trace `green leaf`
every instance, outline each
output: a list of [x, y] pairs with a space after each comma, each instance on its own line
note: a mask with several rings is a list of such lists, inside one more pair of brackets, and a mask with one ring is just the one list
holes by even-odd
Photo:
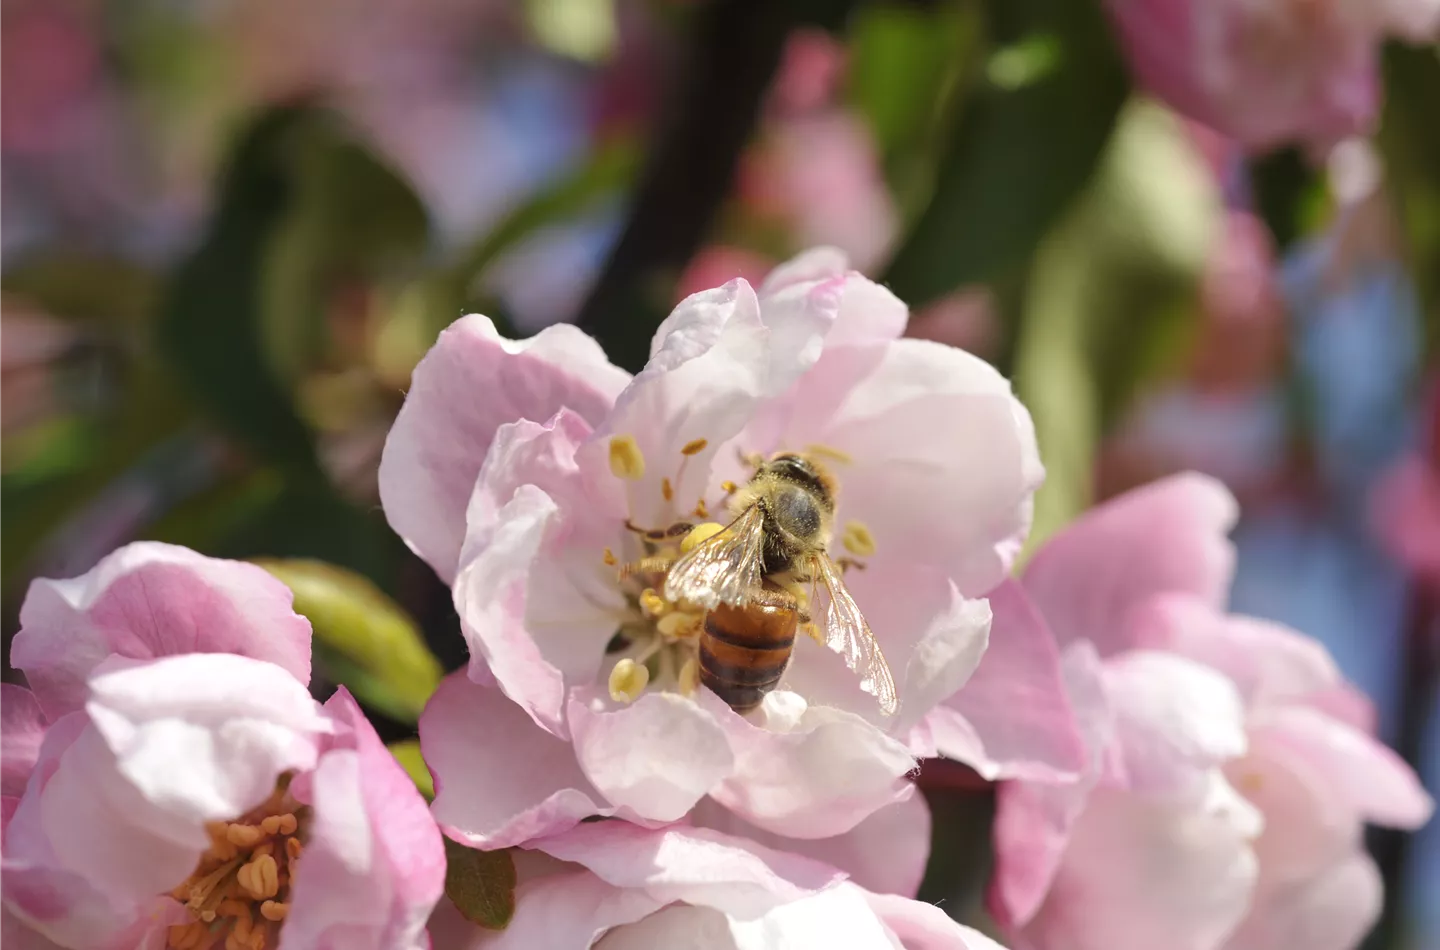
[[360, 700], [401, 721], [413, 723], [437, 686], [444, 671], [429, 651], [412, 619], [393, 601], [361, 575], [321, 561], [256, 559], [257, 563], [289, 586], [295, 595], [295, 610], [308, 618], [314, 628], [317, 662], [329, 675], [352, 690]]
[[390, 743], [387, 747], [414, 782], [417, 788], [427, 800], [433, 800], [435, 792], [433, 778], [424, 760], [418, 739], [409, 739]]
[[167, 290], [158, 327], [160, 349], [197, 399], [216, 421], [261, 457], [308, 476], [320, 477], [309, 433], [294, 412], [288, 394], [266, 359], [261, 330], [261, 293], [263, 268], [268, 248], [296, 194], [289, 161], [289, 145], [316, 113], [307, 106], [282, 106], [263, 114], [243, 132], [222, 176], [216, 211], [199, 246], [181, 265]]
[[480, 851], [466, 847], [448, 838], [444, 840], [447, 860], [445, 893], [466, 918], [479, 926], [494, 930], [503, 930], [513, 918], [515, 907], [516, 869], [510, 850]]
[[101, 328], [140, 328], [153, 315], [161, 284], [158, 274], [126, 260], [61, 249], [40, 251], [5, 269], [0, 285], [5, 293], [32, 302], [47, 315]]
[[1093, 175], [1129, 87], [1124, 66], [1113, 46], [1109, 26], [1097, 0], [988, 0], [987, 21], [995, 43], [979, 86], [960, 100], [951, 138], [940, 161], [932, 198], [893, 259], [883, 280], [914, 307], [969, 283], [992, 280], [1023, 266], [1043, 237]]

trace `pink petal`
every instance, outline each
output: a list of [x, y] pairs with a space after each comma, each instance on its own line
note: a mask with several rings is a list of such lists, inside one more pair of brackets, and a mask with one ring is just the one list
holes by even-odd
[[1369, 857], [1357, 852], [1333, 864], [1312, 878], [1261, 893], [1243, 924], [1224, 945], [1224, 950], [1275, 950], [1279, 948], [1303, 948], [1307, 950], [1349, 950], [1359, 945], [1378, 918], [1383, 898], [1383, 886], [1377, 869]]
[[1217, 607], [1223, 607], [1234, 563], [1233, 549], [1226, 536], [1237, 515], [1235, 500], [1218, 481], [1192, 473], [1167, 478], [1120, 496], [1095, 508], [1049, 540], [1025, 569], [1022, 583], [1062, 645], [1077, 639], [1090, 639], [1104, 657], [1136, 644], [1129, 622], [1130, 612], [1159, 593], [1189, 593]]
[[714, 799], [756, 826], [792, 838], [822, 838], [845, 833], [879, 809], [910, 796], [915, 788], [902, 779], [916, 764], [905, 746], [854, 714], [827, 706], [806, 705], [797, 695], [782, 690], [768, 695], [754, 722], [733, 712], [706, 689], [695, 697], [723, 727], [735, 756], [734, 770], [710, 792]]
[[1176, 655], [1134, 650], [1108, 660], [1105, 669], [1106, 693], [1115, 712], [1116, 741], [1121, 749], [1130, 788], [1145, 791], [1172, 792], [1194, 788], [1208, 770], [1225, 761], [1245, 754], [1247, 744], [1244, 712], [1239, 697], [1230, 681], [1208, 668]]
[[679, 694], [650, 691], [630, 705], [617, 707], [595, 688], [573, 690], [567, 708], [579, 766], [608, 801], [646, 820], [664, 822], [679, 820], [704, 796], [735, 771], [736, 761], [723, 729], [711, 713]]
[[23, 794], [37, 760], [45, 732], [46, 720], [34, 695], [22, 687], [7, 683], [0, 686], [0, 727], [3, 731], [3, 742], [0, 746], [0, 762], [4, 764], [0, 774], [0, 795], [17, 798]]
[[1043, 906], [1022, 935], [1039, 946], [1063, 946], [1077, 950], [1208, 950], [1217, 946], [1245, 915], [1255, 879], [1257, 865], [1247, 845], [1254, 823], [1237, 819], [1228, 808], [1198, 808], [1188, 802], [1176, 804], [1107, 789], [1096, 790], [1083, 816], [1075, 826], [1061, 866]]
[[416, 787], [382, 743], [348, 692], [341, 688], [324, 706], [342, 731], [333, 747], [323, 755], [310, 781], [313, 809], [304, 862], [299, 863], [285, 929], [285, 943], [300, 946], [342, 945], [348, 948], [382, 950], [422, 947], [425, 924], [444, 887], [445, 855], [440, 833]]
[[738, 945], [732, 930], [733, 922], [723, 914], [710, 908], [689, 906], [684, 904], [671, 904], [633, 923], [613, 929], [595, 945], [596, 950], [652, 950], [659, 947], [683, 946], [689, 950], [737, 950]]
[[1413, 771], [1397, 754], [1370, 736], [1313, 709], [1298, 707], [1274, 710], [1253, 721], [1250, 729], [1256, 741], [1280, 743], [1308, 764], [1332, 796], [1366, 821], [1410, 830], [1422, 826], [1434, 812], [1434, 802]]
[[[642, 890], [613, 886], [583, 868], [520, 882], [516, 892], [516, 912], [504, 931], [483, 931], [471, 925], [473, 941], [465, 946], [488, 950], [530, 950], [538, 948], [590, 948], [606, 933], [623, 933], [623, 925], [633, 923], [660, 909], [664, 903]], [[434, 950], [456, 950], [448, 945], [438, 944]]]
[[[580, 453], [582, 469], [605, 470], [611, 437], [633, 437], [646, 463], [643, 478], [625, 485], [631, 517], [640, 525], [665, 525], [702, 498], [716, 494], [710, 470], [717, 452], [747, 424], [762, 399], [778, 394], [816, 360], [838, 308], [838, 286], [826, 284], [813, 288], [789, 288], [766, 303], [764, 311], [749, 284], [738, 279], [719, 288], [694, 295], [682, 302], [657, 330], [647, 366], [618, 399], [614, 411]], [[664, 500], [663, 481], [669, 480], [679, 508]], [[699, 442], [705, 446], [686, 457], [681, 448]]]
[[521, 708], [506, 698], [499, 690], [476, 685], [459, 672], [446, 677], [428, 704], [419, 725], [423, 755], [435, 778], [436, 794], [432, 807], [435, 818], [457, 840], [488, 849], [510, 846], [569, 829], [588, 816], [614, 813], [580, 769], [572, 745], [539, 728]]
[[1017, 928], [1029, 922], [1040, 907], [1058, 870], [1073, 825], [1084, 809], [1090, 793], [1107, 771], [1113, 751], [1115, 716], [1105, 692], [1104, 669], [1092, 645], [1082, 640], [1065, 649], [1061, 659], [1062, 682], [1086, 751], [1085, 771], [1074, 781], [1008, 781], [998, 786], [996, 815], [993, 832], [996, 867], [986, 900], [992, 915], [1007, 927]]
[[890, 342], [835, 347], [739, 439], [739, 448], [761, 452], [819, 444], [842, 452], [854, 461], [833, 467], [840, 484], [836, 524], [859, 521], [871, 531], [877, 550], [872, 567], [891, 557], [929, 564], [944, 571], [966, 597], [978, 597], [1001, 582], [1030, 524], [1032, 495], [1043, 477], [1029, 414], [1010, 392], [1009, 383], [990, 366], [968, 353], [926, 341], [903, 339]]
[[710, 800], [702, 801], [690, 814], [692, 824], [758, 843], [767, 847], [814, 859], [842, 871], [856, 884], [879, 893], [913, 896], [918, 890], [929, 857], [931, 828], [930, 810], [923, 796], [913, 795], [878, 810], [847, 832], [827, 838], [796, 839], [758, 828]]
[[1403, 459], [1384, 475], [1371, 491], [1369, 514], [1372, 526], [1390, 555], [1416, 575], [1428, 578], [1440, 578], [1440, 477], [1425, 460], [1416, 454]]
[[774, 850], [707, 829], [675, 827], [651, 831], [618, 820], [581, 824], [568, 832], [536, 842], [531, 846], [555, 858], [584, 865], [602, 880], [616, 887], [640, 889], [662, 903], [677, 901], [714, 908], [730, 916], [752, 919], [788, 902], [812, 896], [844, 879], [838, 871], [806, 858]]
[[887, 894], [865, 893], [865, 900], [880, 919], [899, 939], [906, 950], [1005, 950], [999, 944], [977, 931], [956, 922], [938, 906]]
[[522, 419], [544, 421], [566, 407], [593, 426], [601, 422], [630, 377], [609, 363], [600, 347], [576, 328], [561, 323], [521, 342], [502, 339], [488, 318], [472, 314], [451, 325], [415, 369], [409, 393], [387, 439], [379, 470], [380, 495], [389, 523], [448, 583], [454, 575], [464, 535], [463, 513], [486, 454], [499, 426]]
[[1009, 579], [987, 597], [994, 615], [988, 646], [978, 668], [960, 691], [931, 713], [931, 727], [939, 753], [968, 764], [987, 779], [1008, 778], [1054, 781], [1077, 777], [1086, 763], [1085, 747], [1070, 706], [1066, 700], [1058, 647], [1049, 629], [1018, 583]]
[[908, 307], [886, 288], [869, 280], [851, 268], [844, 252], [834, 247], [816, 247], [771, 270], [760, 288], [762, 300], [790, 287], [842, 278], [844, 282], [838, 316], [826, 339], [826, 347], [852, 343], [898, 339], [903, 334], [908, 320]]
[[1248, 707], [1262, 707], [1295, 700], [1338, 687], [1342, 679], [1333, 659], [1320, 642], [1276, 623], [1248, 617], [1224, 614], [1210, 605], [1187, 595], [1160, 596], [1131, 615], [1139, 639], [1151, 646], [1186, 656], [1220, 671], [1232, 680]]
[[735, 950], [769, 950], [776, 947], [851, 947], [891, 950], [897, 943], [868, 904], [863, 891], [847, 882], [807, 898], [782, 905], [756, 920], [730, 920], [730, 930]]
[[86, 695], [85, 680], [108, 655], [142, 659], [201, 652], [236, 654], [276, 663], [304, 685], [310, 679], [310, 623], [292, 611], [292, 594], [286, 586], [256, 565], [208, 558], [186, 548], [153, 542], [137, 542], [118, 549], [81, 577], [64, 580], [39, 579], [33, 582], [21, 610], [21, 627], [12, 644], [12, 664], [24, 672], [41, 706], [52, 719], [81, 707]]

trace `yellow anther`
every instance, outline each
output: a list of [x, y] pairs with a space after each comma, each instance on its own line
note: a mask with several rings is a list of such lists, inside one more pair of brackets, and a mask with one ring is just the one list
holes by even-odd
[[265, 832], [259, 827], [237, 823], [233, 823], [228, 826], [226, 833], [226, 838], [229, 843], [241, 848], [251, 847], [258, 843], [264, 836]]
[[692, 695], [698, 687], [700, 682], [700, 672], [697, 657], [691, 656], [684, 663], [679, 674], [679, 687], [681, 694], [688, 697]]
[[615, 567], [618, 563], [618, 559], [610, 548], [604, 548], [602, 561], [606, 566]]
[[629, 703], [637, 699], [644, 690], [649, 680], [648, 668], [628, 658], [619, 660], [611, 672], [608, 685], [611, 698], [617, 702]]
[[303, 848], [302, 842], [297, 838], [291, 838], [286, 840], [286, 852], [288, 857], [292, 860], [298, 858]]
[[851, 521], [845, 524], [842, 534], [842, 544], [847, 551], [861, 557], [869, 557], [875, 553], [876, 545], [873, 536], [867, 526], [858, 521]]
[[696, 634], [699, 630], [703, 621], [703, 615], [680, 611], [674, 611], [660, 618], [656, 624], [657, 630], [664, 636], [673, 639], [686, 639]]
[[260, 914], [266, 919], [273, 922], [284, 920], [288, 912], [288, 904], [271, 900], [267, 900], [260, 906]]
[[704, 519], [709, 519], [710, 515], [708, 508], [704, 499], [702, 498], [697, 503], [693, 511], [695, 516]]
[[236, 879], [240, 886], [254, 899], [258, 900], [274, 897], [278, 892], [278, 866], [274, 856], [264, 853], [239, 869]]
[[692, 456], [704, 450], [708, 445], [708, 440], [701, 438], [690, 441], [681, 448], [682, 455], [688, 456]]
[[842, 450], [822, 444], [811, 444], [806, 447], [806, 454], [827, 458], [833, 461], [844, 464], [850, 464], [853, 460], [852, 456]]
[[673, 501], [674, 495], [673, 485], [668, 477], [662, 478], [661, 489], [662, 495], [665, 501]]
[[735, 482], [728, 480], [721, 481], [721, 488], [727, 495], [731, 495], [735, 493], [739, 490], [739, 486]]
[[609, 462], [612, 473], [619, 478], [634, 481], [640, 480], [645, 475], [645, 460], [638, 444], [633, 435], [613, 436], [609, 443]]
[[725, 526], [715, 522], [704, 522], [692, 528], [682, 541], [680, 548], [682, 554], [688, 553], [696, 547], [723, 531]]
[[639, 597], [639, 604], [643, 612], [650, 617], [661, 617], [671, 609], [671, 604], [652, 588], [646, 588]]

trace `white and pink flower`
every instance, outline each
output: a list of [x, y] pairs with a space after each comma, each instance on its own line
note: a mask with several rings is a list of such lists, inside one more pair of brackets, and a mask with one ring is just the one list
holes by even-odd
[[1025, 942], [1041, 950], [1167, 946], [1189, 950], [1243, 950], [1295, 946], [1343, 949], [1355, 946], [1379, 913], [1379, 879], [1360, 842], [1366, 822], [1411, 828], [1426, 822], [1434, 806], [1407, 765], [1370, 735], [1368, 703], [1344, 681], [1324, 648], [1288, 628], [1223, 612], [1234, 557], [1225, 536], [1235, 517], [1235, 502], [1217, 482], [1185, 474], [1136, 490], [1090, 512], [1043, 547], [1005, 598], [995, 597], [997, 639], [1011, 626], [1045, 624], [1061, 643], [1067, 686], [1089, 744], [1092, 767], [1078, 783], [1016, 782], [1001, 786], [995, 837], [998, 867], [989, 898], [993, 911]]
[[441, 838], [423, 800], [345, 690], [321, 706], [309, 696], [310, 626], [292, 610], [289, 589], [254, 565], [210, 559], [170, 545], [139, 543], [120, 549], [79, 579], [34, 582], [23, 608], [11, 658], [32, 688], [4, 686], [3, 874], [7, 940], [84, 950], [126, 950], [133, 947], [238, 948], [416, 947], [423, 941], [425, 921], [443, 889], [444, 856]]
[[[936, 747], [927, 716], [968, 681], [986, 648], [990, 608], [979, 598], [1002, 579], [1028, 528], [1032, 495], [1042, 476], [1029, 417], [995, 370], [963, 351], [901, 337], [908, 311], [891, 293], [847, 269], [839, 252], [818, 249], [778, 269], [758, 289], [740, 279], [684, 300], [656, 332], [648, 366], [635, 378], [608, 363], [597, 344], [570, 326], [553, 326], [528, 341], [504, 341], [485, 317], [468, 316], [447, 330], [419, 367], [387, 445], [380, 472], [381, 497], [392, 526], [450, 584], [471, 652], [468, 677], [447, 682], [422, 720], [422, 739], [441, 788], [435, 812], [451, 834], [476, 846], [496, 847], [569, 827], [586, 815], [611, 815], [651, 824], [678, 821], [708, 797], [757, 828], [804, 839], [837, 835], [914, 792], [905, 774]], [[738, 455], [815, 447], [831, 460], [840, 484], [836, 556], [844, 539], [867, 563], [846, 578], [895, 674], [901, 707], [887, 719], [841, 659], [801, 636], [783, 682], [749, 718], [692, 682], [695, 628], [673, 629], [655, 617], [682, 608], [621, 582], [616, 566], [643, 553], [626, 522], [655, 528], [723, 509], [723, 483], [749, 477]], [[1064, 701], [1029, 707], [1019, 699], [1043, 695], [1058, 678], [1054, 643], [1019, 639], [1005, 648], [1020, 655], [989, 694], [1018, 700], [973, 722], [956, 711], [977, 767], [1075, 774], [1081, 765], [1079, 739]], [[514, 793], [484, 816], [460, 814], [464, 777], [450, 763], [501, 755], [507, 737], [476, 734], [476, 709], [499, 710], [494, 685], [547, 735], [524, 740], [544, 761], [515, 779]]]
[[610, 821], [581, 825], [515, 852], [519, 881], [515, 916], [503, 932], [484, 931], [469, 924], [449, 905], [436, 912], [430, 931], [434, 950], [505, 950], [509, 948], [558, 947], [605, 950], [681, 946], [698, 950], [757, 950], [761, 948], [829, 946], [880, 950], [1000, 950], [992, 940], [949, 919], [939, 908], [904, 898], [871, 893], [825, 864], [708, 830], [679, 827], [649, 831], [624, 822]]
[[1349, 136], [1371, 132], [1380, 105], [1379, 46], [1388, 35], [1416, 42], [1433, 41], [1440, 26], [1440, 3], [1432, 0], [1107, 0], [1107, 6], [1133, 71], [1141, 83], [1174, 108], [1257, 150], [1295, 141], [1328, 147]]

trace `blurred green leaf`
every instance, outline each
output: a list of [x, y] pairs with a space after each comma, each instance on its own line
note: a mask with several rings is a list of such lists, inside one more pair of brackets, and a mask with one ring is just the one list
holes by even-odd
[[399, 274], [416, 265], [427, 246], [429, 225], [425, 206], [399, 174], [356, 140], [355, 135], [334, 116], [321, 114], [297, 128], [287, 150], [295, 197], [265, 255], [263, 269], [262, 324], [267, 356], [280, 378], [290, 381], [319, 358], [326, 340], [326, 315], [334, 298], [349, 285], [364, 287], [367, 280]]
[[109, 329], [121, 327], [140, 328], [153, 314], [161, 286], [160, 276], [143, 267], [122, 259], [58, 249], [34, 254], [7, 268], [0, 280], [0, 290], [31, 302], [46, 315]]
[[609, 56], [613, 50], [617, 39], [615, 0], [524, 0], [525, 17], [540, 44], [556, 53], [586, 62], [595, 62]]
[[1097, 0], [987, 0], [987, 21], [994, 44], [982, 83], [956, 104], [960, 111], [940, 163], [932, 199], [891, 262], [884, 279], [898, 295], [916, 307], [968, 283], [992, 280], [1022, 265], [1093, 174], [1128, 89], [1125, 67], [1114, 48], [1108, 23]]
[[503, 930], [512, 919], [515, 909], [516, 872], [513, 858], [509, 850], [481, 851], [465, 847], [447, 837], [444, 841], [447, 860], [445, 893], [467, 919], [480, 926], [493, 930]]
[[396, 759], [415, 783], [418, 790], [428, 800], [433, 800], [435, 792], [433, 778], [424, 760], [418, 738], [390, 743], [388, 747]]
[[1185, 338], [1182, 328], [1194, 314], [1194, 285], [1216, 233], [1220, 203], [1216, 187], [1173, 116], [1148, 103], [1133, 103], [1123, 113], [1098, 175], [1079, 203], [1047, 237], [1036, 256], [1025, 295], [1014, 369], [1016, 391], [1032, 414], [1048, 477], [1038, 496], [1028, 551], [1092, 503], [1096, 448], [1102, 434], [1121, 416], [1137, 394], [1171, 368]]
[[295, 595], [295, 610], [310, 619], [314, 630], [318, 661], [323, 656], [327, 660], [326, 673], [348, 687], [362, 701], [401, 721], [413, 723], [438, 684], [443, 672], [408, 614], [364, 577], [331, 564], [313, 560], [255, 559], [257, 563], [289, 586]]
[[1384, 159], [1386, 181], [1400, 225], [1411, 264], [1410, 272], [1418, 284], [1424, 307], [1427, 344], [1432, 355], [1440, 344], [1440, 122], [1436, 122], [1436, 104], [1440, 96], [1440, 46], [1412, 47], [1394, 43], [1387, 47], [1384, 58], [1385, 104], [1378, 141]]

